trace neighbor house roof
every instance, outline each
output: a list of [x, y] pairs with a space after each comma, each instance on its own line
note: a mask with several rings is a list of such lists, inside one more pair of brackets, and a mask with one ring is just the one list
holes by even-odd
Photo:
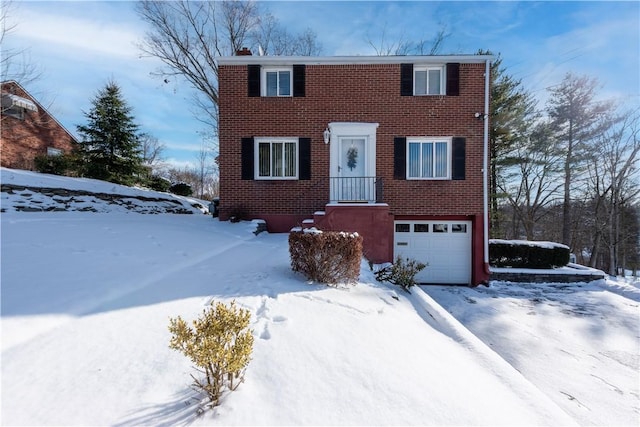
[[[6, 108], [4, 103], [9, 101], [13, 104], [32, 111], [42, 110], [62, 129], [78, 144], [78, 139], [70, 132], [44, 107], [38, 102], [36, 98], [29, 93], [24, 87], [14, 80], [8, 80], [0, 83], [2, 98], [2, 104], [3, 108]], [[22, 97], [8, 91], [6, 88], [10, 87], [12, 85], [18, 87], [28, 98]]]

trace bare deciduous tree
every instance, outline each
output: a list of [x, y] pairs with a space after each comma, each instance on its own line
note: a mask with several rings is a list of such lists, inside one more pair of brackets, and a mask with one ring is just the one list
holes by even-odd
[[599, 81], [585, 76], [578, 76], [568, 73], [560, 84], [550, 89], [550, 98], [548, 102], [548, 112], [552, 121], [552, 125], [559, 150], [564, 154], [563, 169], [564, 180], [563, 223], [563, 243], [573, 248], [571, 232], [572, 219], [571, 214], [572, 192], [578, 174], [583, 170], [590, 144], [597, 136], [602, 134], [610, 124], [600, 120], [613, 109], [613, 103], [596, 101], [596, 89]]
[[322, 48], [320, 44], [317, 40], [317, 35], [309, 28], [297, 35], [289, 32], [280, 24], [277, 18], [270, 13], [267, 13], [259, 18], [258, 24], [252, 33], [253, 47], [258, 49], [263, 55], [278, 55], [291, 56], [295, 55], [306, 56], [316, 56], [321, 54]]
[[139, 138], [143, 164], [152, 168], [153, 169], [162, 165], [164, 160], [163, 155], [166, 146], [158, 140], [158, 138], [147, 133], [142, 133]]
[[256, 2], [233, 0], [192, 2], [184, 0], [174, 1], [142, 0], [136, 4], [137, 13], [150, 27], [139, 47], [144, 54], [160, 59], [166, 66], [154, 73], [168, 83], [175, 78], [184, 78], [194, 90], [194, 103], [199, 113], [195, 117], [213, 129], [217, 129], [218, 103], [217, 57], [233, 55], [242, 48], [252, 46], [256, 43], [276, 54], [298, 55], [310, 55], [319, 53], [320, 47], [313, 32], [309, 30], [299, 35], [293, 35], [285, 31], [271, 14], [263, 14]]
[[439, 29], [431, 40], [421, 39], [417, 41], [406, 41], [403, 34], [395, 41], [388, 41], [387, 30], [386, 23], [380, 34], [380, 40], [376, 43], [369, 37], [366, 42], [374, 49], [377, 56], [408, 55], [435, 55], [440, 53], [444, 42], [450, 35], [446, 29], [446, 25], [440, 24]]
[[[590, 194], [594, 201], [594, 215], [597, 220], [593, 232], [594, 236], [590, 262], [590, 266], [599, 266], [598, 259], [603, 244], [607, 245], [608, 260], [604, 264], [608, 266], [609, 274], [615, 274], [618, 267], [623, 266], [622, 257], [626, 236], [622, 233], [623, 225], [623, 214], [628, 206], [635, 204], [640, 193], [639, 172], [638, 168], [640, 153], [640, 121], [639, 110], [624, 113], [616, 119], [603, 118], [609, 123], [616, 123], [599, 135], [593, 147], [592, 160], [588, 167], [590, 187]], [[637, 236], [632, 236], [632, 240], [637, 241]]]
[[6, 48], [7, 38], [13, 31], [17, 27], [16, 23], [11, 22], [11, 13], [14, 7], [14, 3], [10, 0], [3, 0], [0, 9], [0, 44], [1, 48], [0, 61], [0, 81], [14, 80], [23, 86], [27, 86], [40, 78], [43, 73], [37, 64], [31, 61], [28, 49], [24, 49]]
[[536, 232], [536, 227], [544, 216], [548, 214], [548, 208], [559, 199], [559, 190], [563, 185], [556, 180], [558, 169], [558, 157], [553, 145], [548, 126], [543, 123], [538, 126], [526, 141], [520, 141], [515, 145], [507, 167], [507, 160], [497, 185], [498, 189], [505, 194], [513, 214], [511, 237], [520, 238], [519, 224], [522, 226], [526, 239], [531, 240], [540, 239], [541, 235]]

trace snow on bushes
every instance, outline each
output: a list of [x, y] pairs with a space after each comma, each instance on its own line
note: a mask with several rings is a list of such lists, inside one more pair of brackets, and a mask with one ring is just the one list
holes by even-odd
[[517, 268], [550, 269], [566, 265], [569, 263], [570, 255], [570, 250], [568, 246], [562, 244], [551, 242], [540, 242], [517, 240], [511, 240], [491, 239], [489, 242], [489, 262], [492, 267], [508, 267]]
[[359, 277], [363, 246], [363, 238], [356, 233], [338, 232], [324, 232], [314, 228], [310, 229], [294, 229], [289, 235], [289, 248], [292, 270], [303, 274], [310, 280], [328, 284], [347, 283], [356, 283]]

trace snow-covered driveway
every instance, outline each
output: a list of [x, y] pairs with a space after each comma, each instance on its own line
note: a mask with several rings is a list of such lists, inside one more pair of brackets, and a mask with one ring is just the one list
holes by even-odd
[[620, 282], [602, 280], [588, 284], [519, 284], [493, 281], [490, 286], [474, 288], [427, 286], [422, 288], [474, 333], [569, 413], [582, 425], [640, 425], [640, 281], [634, 286]]

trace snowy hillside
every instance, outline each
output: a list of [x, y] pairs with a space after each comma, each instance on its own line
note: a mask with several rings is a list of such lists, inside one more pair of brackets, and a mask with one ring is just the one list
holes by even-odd
[[71, 178], [14, 169], [0, 168], [0, 181], [2, 188], [0, 203], [0, 208], [3, 212], [12, 210], [29, 212], [72, 211], [99, 212], [125, 212], [132, 211], [140, 213], [174, 213], [187, 214], [208, 212], [208, 203], [172, 194], [135, 188], [87, 178]]
[[[1, 425], [553, 425], [637, 425], [640, 420], [638, 373], [640, 299], [636, 283], [607, 281], [569, 285], [492, 283], [488, 288], [423, 287], [410, 294], [377, 282], [364, 261], [358, 285], [333, 287], [308, 282], [290, 270], [286, 234], [253, 234], [256, 224], [220, 222], [208, 215], [139, 215], [105, 203], [103, 212], [25, 212], [7, 208], [0, 216], [2, 245], [1, 297]], [[169, 349], [168, 317], [196, 318], [211, 301], [234, 301], [250, 311], [255, 345], [245, 379], [236, 392], [226, 395], [221, 406], [197, 417], [200, 397], [189, 387], [193, 370], [186, 357]], [[8, 172], [17, 186], [37, 181], [37, 174], [3, 170], [2, 185]], [[82, 182], [58, 177], [59, 187], [87, 191]], [[3, 208], [12, 199], [2, 195]], [[87, 181], [90, 186], [114, 185]]]

